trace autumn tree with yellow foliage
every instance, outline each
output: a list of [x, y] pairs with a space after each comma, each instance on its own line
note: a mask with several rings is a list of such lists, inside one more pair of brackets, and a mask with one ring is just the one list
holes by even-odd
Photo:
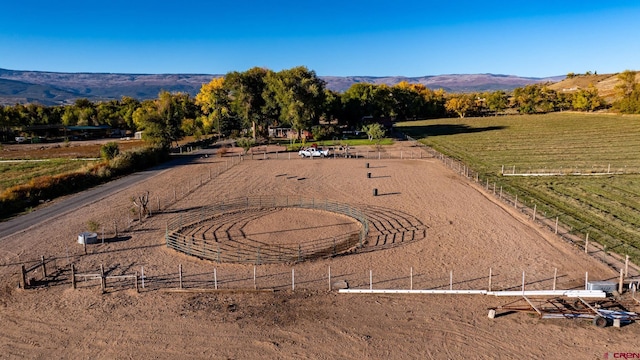
[[447, 111], [457, 114], [460, 118], [464, 118], [468, 113], [474, 106], [474, 102], [473, 98], [469, 95], [464, 95], [460, 95], [454, 96], [448, 99], [445, 104], [445, 107]]
[[209, 83], [201, 85], [200, 92], [196, 95], [195, 102], [200, 108], [202, 112], [202, 123], [204, 132], [208, 134], [214, 131], [221, 135], [221, 126], [230, 118], [230, 104], [229, 91], [225, 86], [225, 77], [213, 78]]

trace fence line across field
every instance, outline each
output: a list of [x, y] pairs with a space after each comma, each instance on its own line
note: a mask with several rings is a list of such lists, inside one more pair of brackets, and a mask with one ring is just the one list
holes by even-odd
[[82, 281], [93, 280], [100, 280], [101, 290], [104, 294], [107, 290], [108, 280], [114, 280], [118, 281], [126, 279], [133, 280], [133, 288], [139, 293], [139, 288], [138, 273], [133, 274], [115, 275], [106, 275], [104, 269], [104, 265], [100, 265], [100, 273], [77, 273], [74, 263], [71, 266], [71, 273], [70, 277], [71, 283], [73, 289], [77, 289], [77, 282], [79, 278], [84, 280]]
[[[215, 266], [212, 271], [191, 274], [185, 273], [182, 263], [178, 265], [176, 273], [153, 275], [142, 266], [132, 274], [110, 275], [106, 273], [104, 265], [100, 265], [99, 271], [79, 273], [76, 269], [74, 263], [70, 267], [69, 283], [73, 289], [79, 289], [78, 282], [99, 281], [83, 285], [82, 289], [99, 285], [103, 294], [118, 288], [132, 288], [137, 292], [144, 291], [180, 290], [184, 292], [245, 291], [265, 291], [307, 289], [321, 290], [325, 285], [330, 290], [338, 290], [345, 293], [392, 294], [440, 294], [444, 295], [467, 294], [475, 294], [499, 296], [519, 296], [523, 295], [540, 296], [592, 297], [601, 298], [606, 296], [603, 291], [590, 288], [591, 280], [587, 271], [584, 278], [584, 288], [557, 289], [557, 279], [567, 275], [558, 275], [558, 268], [554, 269], [553, 277], [527, 279], [524, 270], [519, 285], [514, 275], [498, 275], [490, 268], [485, 277], [455, 277], [452, 269], [446, 276], [422, 279], [422, 286], [416, 286], [415, 279], [423, 276], [412, 267], [403, 275], [385, 273], [387, 278], [377, 279], [372, 268], [368, 270], [366, 280], [364, 274], [336, 272], [335, 267], [327, 266], [326, 275], [318, 277], [318, 272], [314, 271], [311, 279], [304, 269], [291, 266], [290, 277], [280, 269], [270, 272], [267, 268], [255, 266], [245, 266], [244, 270], [221, 269]], [[621, 294], [627, 290], [632, 292], [634, 300], [639, 280], [626, 280], [622, 271], [617, 283], [617, 291]], [[496, 277], [502, 277], [502, 286], [496, 286]], [[65, 284], [57, 278], [51, 286]], [[46, 284], [46, 279], [41, 279], [42, 284]], [[535, 289], [528, 287], [536, 283]], [[449, 283], [443, 282], [446, 277]], [[247, 274], [252, 270], [252, 276]]]
[[[377, 150], [355, 150], [347, 152], [331, 152], [330, 155], [322, 159], [339, 159], [343, 158], [350, 159], [368, 159], [372, 160], [377, 159], [381, 160], [386, 159], [424, 159], [432, 157], [426, 154], [423, 149], [419, 148], [415, 150], [389, 150], [385, 149]], [[258, 152], [252, 152], [245, 154], [235, 154], [230, 157], [239, 159], [241, 161], [245, 159], [256, 160], [293, 160], [302, 158], [295, 152], [266, 151]], [[321, 157], [306, 157], [305, 160], [310, 161], [320, 161]]]
[[547, 176], [551, 177], [558, 176], [602, 176], [613, 175], [636, 174], [640, 173], [640, 169], [630, 169], [625, 166], [624, 167], [612, 168], [611, 164], [595, 166], [589, 168], [572, 167], [551, 169], [543, 168], [534, 169], [530, 168], [523, 173], [520, 168], [516, 173], [516, 165], [505, 167], [503, 164], [500, 171], [501, 176], [526, 177], [543, 177]]
[[[620, 242], [610, 237], [610, 242], [616, 243], [627, 252], [619, 254], [607, 251], [607, 247], [597, 244], [589, 239], [589, 232], [580, 233], [560, 221], [562, 214], [549, 214], [537, 212], [538, 204], [533, 203], [527, 206], [525, 202], [516, 195], [511, 195], [501, 186], [497, 186], [494, 181], [492, 185], [488, 179], [482, 179], [478, 173], [469, 168], [462, 162], [446, 156], [408, 136], [408, 140], [423, 148], [426, 152], [452, 170], [484, 187], [486, 192], [495, 196], [501, 201], [512, 206], [518, 211], [528, 216], [536, 223], [541, 225], [560, 237], [564, 241], [581, 248], [591, 255], [602, 255], [595, 258], [618, 271], [620, 266], [613, 265], [613, 261], [622, 262], [626, 273], [629, 274], [629, 268], [634, 269], [636, 277], [640, 272], [640, 267], [630, 261], [629, 255], [633, 254], [636, 258], [640, 258], [640, 249], [632, 245]], [[592, 235], [591, 240], [595, 240]]]

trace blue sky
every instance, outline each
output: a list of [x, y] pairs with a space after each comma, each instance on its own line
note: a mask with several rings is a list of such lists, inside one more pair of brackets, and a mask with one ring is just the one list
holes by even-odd
[[124, 0], [42, 1], [14, 1], [5, 2], [0, 8], [0, 68], [64, 72], [149, 73], [183, 73], [222, 74], [232, 71], [243, 71], [255, 66], [266, 67], [275, 71], [303, 65], [323, 76], [411, 76], [486, 73], [541, 77], [587, 72], [610, 73], [640, 69], [640, 1], [543, 0], [532, 2], [440, 1], [375, 0], [269, 1], [228, 0], [223, 2], [186, 0], [169, 2]]

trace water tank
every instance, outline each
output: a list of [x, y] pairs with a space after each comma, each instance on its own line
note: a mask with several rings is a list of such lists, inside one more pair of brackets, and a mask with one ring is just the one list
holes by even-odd
[[96, 233], [88, 232], [83, 232], [78, 235], [78, 243], [81, 244], [94, 244], [98, 243], [98, 237]]

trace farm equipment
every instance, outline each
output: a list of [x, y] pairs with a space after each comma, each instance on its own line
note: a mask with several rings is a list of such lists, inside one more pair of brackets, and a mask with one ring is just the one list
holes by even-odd
[[570, 319], [584, 318], [585, 319], [591, 319], [594, 325], [598, 327], [605, 327], [612, 324], [618, 326], [630, 323], [639, 319], [640, 317], [636, 312], [628, 311], [624, 305], [612, 298], [607, 298], [603, 300], [587, 301], [582, 298], [568, 299], [560, 297], [550, 298], [529, 298], [523, 295], [522, 297], [508, 304], [489, 309], [489, 317], [494, 318], [499, 310], [504, 311], [501, 315], [505, 315], [514, 312], [523, 312], [536, 314], [542, 319], [555, 319], [559, 318]]

